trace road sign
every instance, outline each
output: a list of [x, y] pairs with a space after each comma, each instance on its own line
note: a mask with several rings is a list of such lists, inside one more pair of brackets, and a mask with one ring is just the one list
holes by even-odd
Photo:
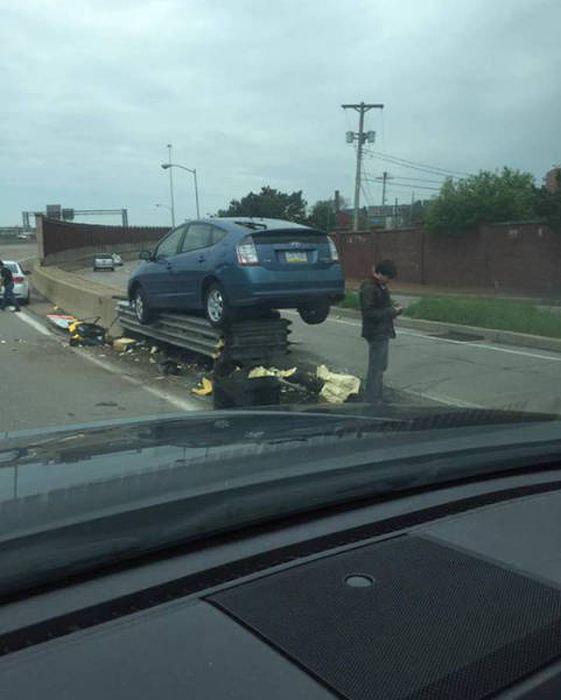
[[46, 214], [48, 218], [61, 219], [61, 204], [52, 204], [46, 206]]

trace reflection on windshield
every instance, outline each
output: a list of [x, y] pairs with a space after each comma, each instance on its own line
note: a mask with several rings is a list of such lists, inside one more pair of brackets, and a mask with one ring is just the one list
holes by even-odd
[[[277, 5], [258, 11], [243, 2], [234, 8], [194, 2], [187, 17], [176, 5], [138, 1], [131, 23], [129, 3], [100, 4], [94, 16], [78, 5], [29, 4], [7, 1], [1, 45], [7, 150], [0, 159], [13, 176], [0, 193], [0, 308], [0, 363], [7, 368], [0, 428], [4, 432], [163, 415], [171, 410], [204, 411], [269, 406], [293, 407], [359, 404], [380, 409], [391, 406], [561, 412], [561, 287], [560, 283], [561, 169], [555, 157], [556, 99], [545, 76], [558, 53], [558, 7], [534, 7], [529, 24], [525, 6], [510, 6], [508, 23], [495, 7], [437, 4], [428, 13], [411, 4], [406, 13], [388, 3], [298, 7], [297, 14]], [[465, 105], [487, 105], [490, 93], [506, 109], [479, 125], [466, 116]], [[393, 65], [371, 81], [373, 57]], [[336, 37], [337, 60], [318, 60]], [[89, 90], [77, 89], [83, 75], [90, 76]], [[525, 124], [535, 124], [532, 140], [526, 138]], [[450, 26], [464, 29], [450, 42]], [[65, 26], [65, 42], [52, 41]], [[188, 82], [172, 79], [189, 71]], [[501, 25], [500, 48], [493, 38]]]

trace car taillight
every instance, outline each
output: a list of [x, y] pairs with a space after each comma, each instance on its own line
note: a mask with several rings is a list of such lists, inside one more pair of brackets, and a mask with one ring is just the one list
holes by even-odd
[[256, 265], [258, 264], [258, 259], [256, 247], [251, 237], [247, 237], [238, 242], [236, 248], [238, 264], [243, 266]]
[[338, 261], [339, 259], [338, 251], [334, 242], [332, 239], [328, 237], [330, 253], [332, 261]]
[[18, 283], [17, 284], [25, 282], [24, 281], [24, 277], [20, 276], [14, 276], [13, 279], [14, 283]]

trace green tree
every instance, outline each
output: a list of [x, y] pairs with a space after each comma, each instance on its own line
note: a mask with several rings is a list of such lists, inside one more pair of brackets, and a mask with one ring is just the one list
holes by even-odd
[[335, 206], [333, 200], [320, 200], [315, 203], [312, 208], [309, 216], [307, 222], [308, 225], [321, 230], [330, 231], [336, 227], [336, 219]]
[[548, 191], [545, 187], [541, 187], [537, 193], [537, 211], [538, 215], [546, 220], [550, 228], [556, 232], [561, 233], [561, 171], [558, 171], [557, 176], [558, 188], [553, 192]]
[[306, 208], [307, 204], [302, 195], [302, 191], [297, 191], [290, 193], [281, 192], [268, 186], [264, 186], [259, 193], [251, 192], [239, 200], [232, 200], [227, 209], [219, 210], [218, 216], [249, 216], [259, 218], [276, 218], [301, 223], [306, 222]]
[[482, 171], [478, 174], [458, 181], [447, 180], [442, 187], [438, 196], [428, 205], [424, 220], [428, 230], [438, 233], [447, 233], [453, 235], [458, 235], [477, 228], [480, 224], [504, 221], [531, 219], [537, 216], [537, 191], [532, 174], [505, 167], [499, 172]]

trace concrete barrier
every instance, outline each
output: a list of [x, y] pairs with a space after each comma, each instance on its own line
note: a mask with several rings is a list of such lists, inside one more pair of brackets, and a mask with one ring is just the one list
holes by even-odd
[[122, 296], [122, 290], [93, 282], [87, 282], [82, 278], [70, 272], [54, 266], [43, 267], [37, 264], [33, 268], [31, 281], [33, 286], [37, 291], [66, 312], [76, 316], [82, 320], [93, 320], [99, 317], [98, 323], [108, 331], [108, 336], [113, 338], [122, 335], [123, 330], [117, 321], [117, 314], [116, 310], [117, 300], [114, 296]]

